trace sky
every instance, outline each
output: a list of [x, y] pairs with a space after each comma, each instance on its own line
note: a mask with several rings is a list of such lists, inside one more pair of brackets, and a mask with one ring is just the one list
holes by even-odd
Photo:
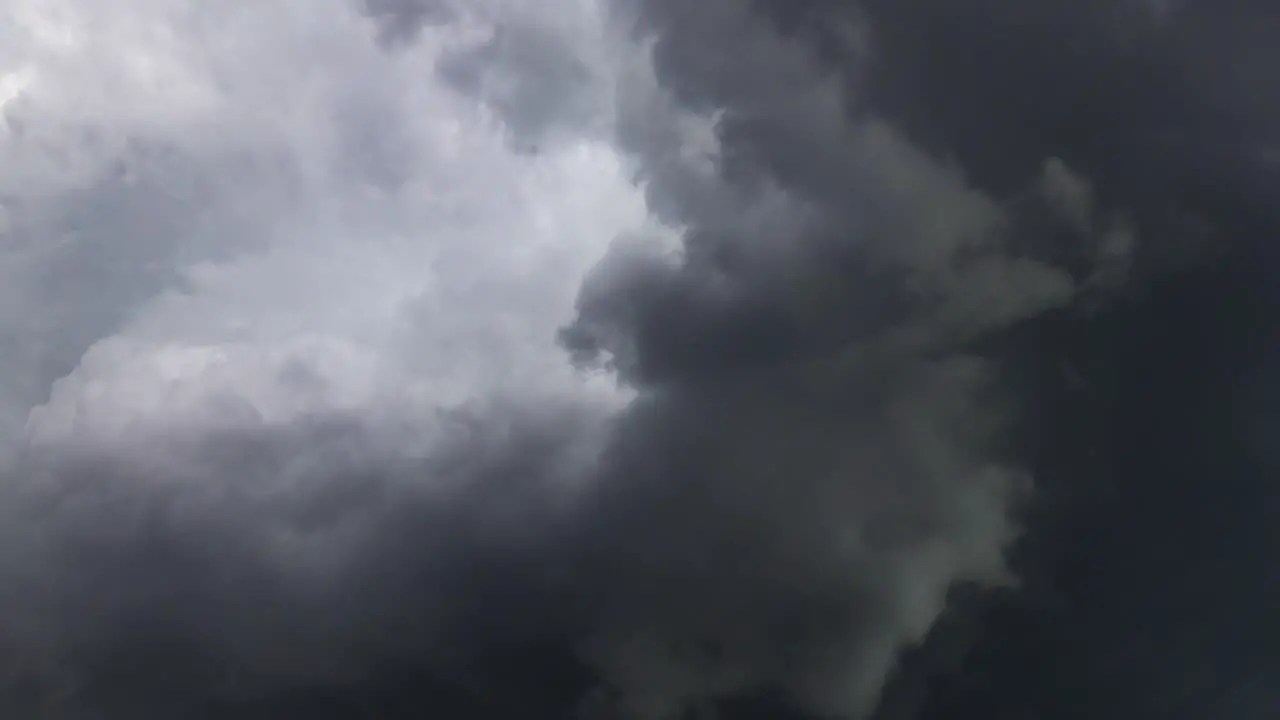
[[456, 717], [479, 720], [879, 720], [1271, 717], [1280, 704], [1277, 555], [1274, 322], [1280, 99], [1268, 81], [1280, 58], [1269, 32], [1280, 15], [1245, 0], [995, 0], [970, 6], [939, 0], [223, 0], [0, 0], [0, 715], [59, 719]]

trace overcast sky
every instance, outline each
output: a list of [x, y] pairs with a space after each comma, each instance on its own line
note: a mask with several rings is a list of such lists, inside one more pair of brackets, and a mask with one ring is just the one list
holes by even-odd
[[45, 718], [507, 718], [595, 720], [1212, 718], [1256, 720], [1280, 709], [1280, 633], [1266, 610], [1280, 601], [1276, 535], [1274, 331], [1268, 278], [1280, 223], [1276, 12], [1242, 0], [1000, 0], [972, 6], [939, 0], [114, 0], [0, 0], [0, 715]]

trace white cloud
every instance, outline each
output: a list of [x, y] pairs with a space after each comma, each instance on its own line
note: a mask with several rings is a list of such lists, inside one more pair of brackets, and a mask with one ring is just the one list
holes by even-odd
[[[617, 234], [659, 231], [598, 118], [529, 155], [512, 146], [509, 120], [487, 95], [447, 81], [438, 64], [506, 27], [534, 21], [564, 50], [601, 64], [614, 52], [594, 2], [548, 2], [536, 15], [518, 3], [479, 3], [450, 27], [425, 28], [413, 43], [386, 44], [359, 3], [342, 0], [255, 2], [16, 0], [0, 9], [0, 72], [5, 132], [0, 137], [0, 465], [9, 549], [0, 551], [0, 585], [15, 588], [0, 626], [0, 672], [40, 655], [40, 684], [62, 683], [62, 667], [130, 612], [200, 612], [217, 631], [199, 635], [215, 655], [248, 664], [257, 681], [283, 674], [312, 679], [360, 665], [362, 653], [343, 649], [366, 633], [362, 616], [401, 601], [408, 623], [417, 622], [422, 595], [396, 599], [397, 568], [380, 582], [365, 576], [381, 562], [426, 566], [473, 541], [447, 536], [407, 558], [395, 543], [434, 515], [420, 495], [448, 488], [465, 495], [510, 464], [561, 482], [583, 476], [601, 441], [605, 419], [629, 397], [609, 378], [579, 373], [556, 344], [556, 329], [570, 319], [579, 281]], [[150, 589], [164, 577], [134, 550], [149, 541], [143, 515], [157, 520], [165, 547], [221, 547], [208, 562], [191, 560], [191, 578], [209, 578], [224, 566], [277, 578], [279, 591], [243, 585], [154, 605]], [[256, 632], [282, 604], [303, 615], [313, 605], [319, 617], [290, 644], [264, 646]], [[71, 559], [103, 548], [141, 569], [135, 582], [95, 585], [98, 571]], [[586, 83], [584, 108], [608, 108], [613, 101], [607, 83]], [[264, 602], [240, 616], [233, 614], [253, 595]], [[7, 706], [9, 685], [0, 681], [0, 712]], [[529, 502], [520, 516], [542, 513], [540, 502]], [[96, 607], [92, 622], [77, 597]]]
[[[0, 141], [0, 199], [10, 208], [11, 241], [0, 260], [10, 298], [0, 331], [14, 349], [48, 347], [66, 365], [69, 353], [90, 352], [32, 423], [76, 413], [73, 389], [105, 388], [100, 396], [161, 412], [161, 406], [139, 399], [196, 370], [138, 371], [197, 353], [243, 357], [301, 337], [375, 358], [357, 371], [427, 383], [436, 402], [446, 407], [506, 386], [552, 385], [578, 392], [554, 342], [554, 329], [569, 317], [578, 280], [614, 235], [647, 224], [645, 206], [615, 151], [600, 137], [561, 143], [533, 157], [512, 153], [500, 122], [482, 102], [451, 87], [431, 70], [440, 57], [491, 33], [484, 22], [519, 22], [530, 17], [494, 2], [461, 33], [457, 27], [428, 29], [415, 45], [390, 49], [379, 43], [371, 21], [354, 2], [218, 3], [139, 1], [107, 5], [66, 0], [57, 3], [17, 2], [6, 5], [5, 114], [11, 132]], [[602, 56], [608, 46], [593, 3], [563, 2], [542, 15], [573, 51]], [[13, 403], [36, 400], [50, 359], [47, 355], [7, 373]], [[239, 381], [242, 394], [272, 393], [261, 377]], [[265, 363], [245, 360], [237, 373]]]

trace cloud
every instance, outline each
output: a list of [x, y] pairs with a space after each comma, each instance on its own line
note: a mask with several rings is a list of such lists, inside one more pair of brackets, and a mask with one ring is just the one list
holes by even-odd
[[1111, 297], [1143, 245], [1129, 215], [1070, 160], [1045, 151], [1030, 175], [999, 189], [932, 147], [856, 82], [878, 57], [877, 24], [841, 9], [825, 26], [839, 62], [738, 1], [514, 4], [354, 1], [200, 4], [135, 0], [111, 9], [70, 1], [10, 3], [1, 71], [7, 79], [0, 166], [6, 249], [0, 259], [6, 436], [0, 548], [0, 710], [69, 718], [440, 714], [669, 720], [759, 694], [779, 694], [790, 710], [823, 717], [866, 718], [905, 650], [926, 640], [956, 587], [1009, 585], [1006, 555], [1031, 478], [1006, 441], [1015, 403], [984, 343], [1030, 320]]
[[[541, 642], [563, 614], [529, 595], [527, 608], [502, 600], [541, 586], [540, 544], [565, 554], [553, 523], [591, 465], [608, 418], [627, 396], [606, 379], [584, 377], [564, 362], [553, 333], [571, 311], [576, 283], [614, 234], [652, 225], [615, 152], [595, 138], [567, 141], [535, 158], [510, 153], [502, 126], [477, 99], [448, 86], [431, 69], [478, 37], [426, 29], [415, 43], [388, 49], [358, 5], [228, 6], [209, 16], [197, 5], [137, 2], [100, 14], [94, 4], [10, 4], [14, 70], [31, 78], [5, 106], [2, 197], [8, 218], [4, 272], [5, 502], [3, 705], [7, 713], [75, 717], [254, 714], [333, 688], [342, 697], [379, 704], [375, 673], [410, 656], [416, 674], [435, 673], [441, 703], [453, 694], [475, 704], [467, 663], [505, 663], [500, 650]], [[471, 599], [488, 602], [494, 613], [476, 620]], [[511, 633], [488, 629], [510, 612]]]
[[[1017, 532], [1013, 510], [1027, 479], [1016, 463], [996, 450], [1005, 413], [994, 366], [976, 350], [984, 338], [1083, 298], [1082, 291], [1127, 259], [1133, 240], [1101, 239], [1088, 185], [1056, 158], [1045, 157], [1045, 174], [1022, 193], [1002, 198], [973, 186], [959, 167], [921, 148], [874, 112], [859, 108], [860, 96], [813, 51], [739, 3], [650, 3], [627, 6], [651, 52], [652, 68], [627, 75], [619, 119], [620, 139], [639, 160], [650, 208], [668, 223], [684, 229], [684, 244], [675, 251], [630, 240], [618, 243], [582, 288], [577, 318], [561, 335], [581, 363], [614, 368], [642, 393], [624, 420], [625, 447], [638, 442], [625, 474], [638, 497], [671, 498], [663, 509], [626, 496], [648, 522], [659, 516], [670, 540], [636, 553], [659, 579], [627, 586], [660, 588], [627, 600], [625, 617], [657, 615], [638, 636], [618, 631], [591, 650], [640, 716], [663, 716], [684, 703], [761, 688], [781, 689], [796, 706], [821, 716], [860, 717], [871, 711], [900, 651], [925, 637], [956, 585], [1004, 583], [1003, 552]], [[1058, 224], [1065, 247], [1044, 244], [1045, 223]], [[866, 38], [854, 15], [841, 37]], [[1057, 260], [1064, 249], [1086, 254], [1083, 264]], [[738, 568], [735, 553], [773, 561]], [[662, 596], [669, 585], [691, 589], [675, 599]], [[699, 538], [724, 543], [695, 550]]]
[[394, 44], [413, 41], [423, 26], [440, 26], [457, 19], [459, 10], [456, 4], [446, 0], [364, 0], [364, 10], [377, 22], [381, 41]]

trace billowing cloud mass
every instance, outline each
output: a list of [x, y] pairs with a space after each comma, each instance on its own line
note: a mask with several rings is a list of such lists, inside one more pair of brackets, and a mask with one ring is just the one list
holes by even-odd
[[[807, 12], [734, 0], [283, 0], [4, 1], [0, 13], [0, 715], [49, 718], [420, 717], [676, 720], [688, 717], [870, 717], [907, 653], [930, 637], [958, 590], [1016, 586], [1009, 558], [1037, 480], [1013, 429], [1025, 404], [1006, 381], [1009, 337], [1046, 318], [1095, 314], [1132, 285], [1200, 254], [1216, 234], [1211, 209], [1170, 206], [1168, 192], [1130, 193], [1072, 142], [1046, 142], [1006, 104], [992, 103], [990, 128], [1020, 153], [1011, 167], [973, 143], [967, 108], [930, 127], [910, 103], [927, 69], [897, 37], [940, 11], [919, 2], [922, 19], [883, 3], [816, 3]], [[1131, 3], [1097, 26], [1149, 43], [1178, 19], [1180, 3]], [[1163, 249], [1150, 249], [1149, 230], [1176, 227]]]

